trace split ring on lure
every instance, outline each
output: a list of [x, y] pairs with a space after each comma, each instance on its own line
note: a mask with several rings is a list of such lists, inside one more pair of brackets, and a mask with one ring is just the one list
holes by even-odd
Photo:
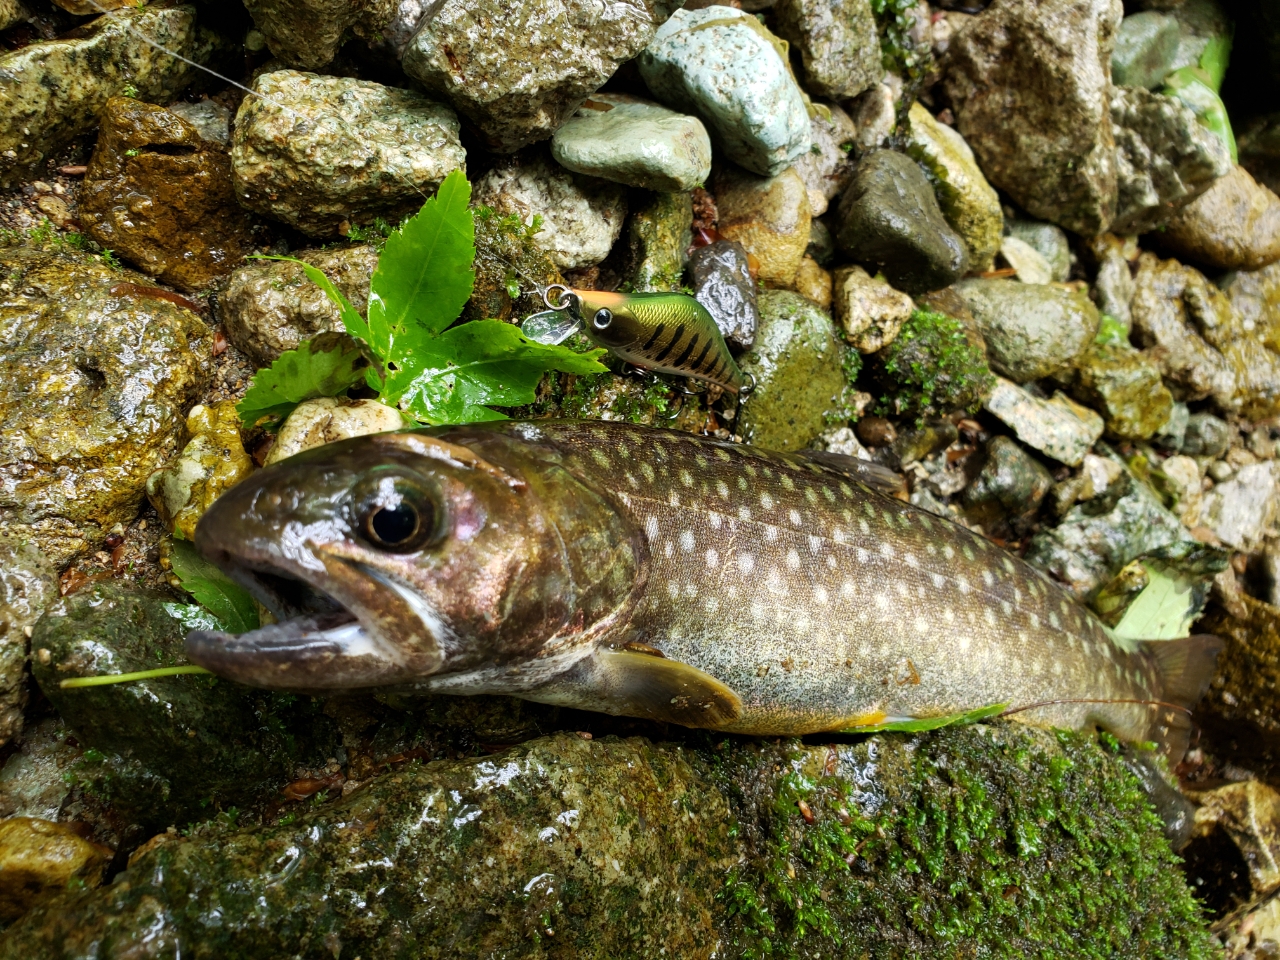
[[692, 296], [676, 293], [622, 293], [573, 289], [555, 283], [547, 287], [542, 297], [549, 310], [528, 317], [520, 327], [527, 338], [541, 343], [559, 343], [580, 330], [595, 343], [638, 368], [705, 381], [736, 395], [749, 392], [753, 381], [737, 366], [712, 315]]

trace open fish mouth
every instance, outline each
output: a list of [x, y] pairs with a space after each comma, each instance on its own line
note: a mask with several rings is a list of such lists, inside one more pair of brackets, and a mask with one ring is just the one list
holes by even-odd
[[205, 549], [206, 555], [272, 613], [277, 621], [240, 635], [198, 629], [187, 636], [184, 649], [190, 661], [220, 676], [251, 686], [282, 690], [312, 691], [384, 686], [434, 672], [439, 666], [439, 643], [433, 642], [416, 654], [391, 640], [396, 611], [408, 616], [417, 632], [424, 630], [423, 611], [412, 609], [417, 594], [380, 571], [344, 558], [324, 555], [314, 568], [283, 569], [277, 564], [255, 564], [222, 551]]

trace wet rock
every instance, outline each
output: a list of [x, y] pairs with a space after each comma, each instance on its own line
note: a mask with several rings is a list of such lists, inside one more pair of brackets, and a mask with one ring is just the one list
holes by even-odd
[[902, 82], [891, 73], [886, 79], [849, 103], [850, 114], [858, 129], [855, 148], [860, 153], [888, 147], [888, 139], [895, 129], [898, 101], [902, 93]]
[[1174, 98], [1139, 88], [1117, 88], [1112, 95], [1111, 112], [1116, 144], [1117, 207], [1110, 229], [1117, 233], [1143, 233], [1165, 222], [1173, 212], [1194, 200], [1233, 169], [1232, 155], [1221, 139], [1203, 125], [1192, 110]]
[[1120, 464], [1124, 471], [1117, 489], [1109, 490], [1106, 497], [1077, 504], [1068, 510], [1057, 527], [1041, 530], [1030, 541], [1025, 558], [1083, 596], [1106, 583], [1128, 563], [1143, 555], [1163, 548], [1189, 543], [1198, 548], [1179, 520], [1164, 507], [1153, 490], [1134, 476], [1120, 460], [1108, 451], [1107, 457]]
[[589, 420], [618, 421], [697, 433], [707, 429], [707, 410], [700, 397], [681, 397], [673, 387], [660, 381], [647, 381], [633, 375], [623, 375], [610, 372], [583, 376], [557, 375], [550, 380], [549, 387], [529, 409], [529, 415], [536, 418], [542, 416]]
[[817, 106], [811, 119], [811, 148], [794, 162], [793, 169], [805, 183], [812, 216], [817, 217], [826, 213], [831, 200], [844, 189], [853, 170], [849, 159], [849, 145], [857, 138], [857, 127], [845, 111], [835, 104]]
[[1219, 281], [1222, 288], [1227, 295], [1243, 330], [1260, 339], [1273, 352], [1280, 351], [1280, 261], [1257, 271], [1237, 271]]
[[678, 10], [660, 27], [638, 61], [641, 75], [656, 98], [674, 108], [701, 116], [726, 158], [763, 177], [780, 174], [810, 147], [810, 125], [805, 99], [790, 71], [782, 44], [752, 16], [731, 7], [716, 6], [698, 10]]
[[1204, 496], [1202, 514], [1203, 521], [1223, 543], [1246, 552], [1256, 550], [1280, 514], [1280, 481], [1272, 461], [1247, 465], [1240, 468], [1231, 480], [1218, 484]]
[[802, 261], [792, 284], [794, 290], [814, 302], [825, 311], [830, 311], [832, 306], [833, 286], [832, 274], [807, 255]]
[[[320, 287], [309, 280], [300, 266], [292, 263], [255, 261], [234, 270], [218, 299], [219, 313], [229, 340], [263, 366], [268, 365], [282, 353], [325, 332], [344, 331], [340, 313]], [[366, 309], [371, 277], [377, 262], [378, 251], [369, 244], [325, 250], [298, 251], [294, 256], [321, 270], [363, 315]]]
[[114, 524], [131, 522], [142, 501], [146, 478], [177, 451], [184, 411], [204, 389], [210, 370], [209, 330], [196, 314], [170, 302], [121, 289], [120, 284], [148, 287], [149, 281], [139, 274], [111, 269], [93, 257], [54, 248], [47, 251], [21, 246], [0, 246], [3, 301], [0, 311], [0, 527], [30, 536], [53, 565], [60, 567], [102, 541]]
[[27, 702], [26, 671], [28, 635], [48, 604], [58, 595], [57, 570], [33, 543], [22, 536], [0, 534], [0, 745], [7, 745], [23, 731], [24, 709]]
[[993, 370], [1019, 383], [1040, 379], [1068, 366], [1095, 336], [1100, 322], [1097, 310], [1084, 291], [1073, 291], [1050, 285], [1033, 285], [1007, 280], [970, 279], [957, 284], [956, 289], [969, 307], [981, 328]]
[[89, 888], [99, 886], [112, 850], [80, 837], [71, 826], [27, 817], [13, 817], [0, 822], [0, 918], [11, 920], [18, 918], [40, 900], [65, 890], [72, 881]]
[[100, 133], [79, 197], [81, 221], [86, 235], [161, 281], [190, 292], [202, 289], [234, 267], [251, 248], [250, 221], [237, 201], [232, 183], [230, 162], [225, 152], [203, 141], [195, 128], [168, 110], [129, 98], [110, 98], [101, 116]]
[[327, 66], [334, 58], [339, 48], [354, 27], [362, 26], [366, 18], [377, 19], [391, 3], [382, 0], [264, 0], [249, 0], [245, 4], [272, 55], [291, 67], [314, 70]]
[[851, 345], [861, 353], [875, 353], [892, 343], [915, 308], [911, 298], [883, 281], [871, 277], [860, 266], [840, 267], [835, 271], [833, 296], [835, 317], [842, 332]]
[[1125, 345], [1095, 344], [1090, 345], [1075, 358], [1070, 390], [1076, 399], [1103, 414], [1109, 436], [1124, 439], [1148, 439], [1164, 428], [1172, 412], [1173, 397], [1163, 383], [1159, 366], [1146, 354]]
[[1135, 284], [1129, 265], [1129, 252], [1124, 241], [1112, 234], [1104, 234], [1094, 241], [1093, 250], [1098, 266], [1093, 290], [1100, 313], [1115, 318], [1127, 332], [1132, 328], [1131, 304], [1135, 291]]
[[973, 150], [987, 179], [1031, 214], [1090, 237], [1106, 228], [1115, 214], [1116, 176], [1110, 109], [1110, 60], [1123, 9], [1117, 0], [1018, 0], [991, 5], [951, 41], [944, 64], [944, 86], [957, 119], [957, 128]]
[[847, 426], [841, 426], [829, 429], [817, 438], [814, 443], [814, 449], [820, 449], [861, 460], [871, 460], [872, 456], [859, 440], [853, 429]]
[[[706, 957], [731, 942], [745, 953], [763, 953], [765, 938], [818, 958], [901, 955], [907, 937], [922, 956], [964, 951], [1147, 952], [1154, 956], [1207, 956], [1210, 943], [1194, 901], [1141, 788], [1121, 758], [1084, 737], [996, 723], [913, 736], [884, 735], [837, 746], [730, 741], [717, 749], [563, 734], [530, 742], [498, 755], [405, 767], [281, 826], [157, 843], [109, 886], [39, 906], [7, 934], [6, 947], [17, 956], [79, 955], [93, 944], [124, 951], [146, 938], [188, 953], [256, 958], [319, 953], [332, 943], [365, 957], [392, 951], [444, 957], [466, 942], [485, 953], [525, 952], [533, 944], [588, 944], [611, 955]], [[963, 829], [973, 856], [957, 856], [945, 838]], [[955, 917], [955, 929], [912, 923], [921, 914]], [[957, 888], [983, 919], [963, 921], [957, 912]], [[921, 871], [902, 870], [907, 860], [937, 864]], [[396, 851], [367, 868], [370, 852]]]
[[[1225, 9], [1217, 0], [1185, 0], [1178, 4], [1164, 4], [1167, 13], [1175, 19], [1179, 28], [1179, 44], [1172, 65], [1175, 70], [1195, 65], [1202, 68], [1215, 89], [1220, 87], [1228, 61], [1235, 25]], [[1220, 52], [1205, 58], [1210, 44], [1214, 44]]]
[[1178, 20], [1152, 9], [1128, 16], [1122, 20], [1116, 36], [1111, 65], [1113, 83], [1118, 87], [1137, 87], [1155, 89], [1174, 68], [1181, 34]]
[[528, 227], [536, 216], [542, 216], [542, 228], [535, 235], [535, 240], [560, 270], [573, 270], [593, 265], [605, 260], [621, 233], [627, 212], [627, 190], [618, 184], [573, 174], [561, 167], [539, 152], [524, 159], [514, 159], [493, 169], [474, 184], [474, 202], [492, 207], [499, 215], [514, 215]]
[[834, 240], [826, 223], [815, 218], [811, 222], [809, 242], [806, 248], [806, 255], [812, 258], [822, 266], [830, 268], [835, 257], [835, 249]]
[[896, 415], [936, 415], [962, 410], [975, 412], [994, 387], [994, 379], [989, 368], [980, 337], [969, 330], [963, 320], [936, 310], [922, 301], [920, 309], [913, 311], [892, 342], [871, 357], [871, 380], [883, 393], [882, 400]]
[[402, 68], [429, 92], [446, 99], [478, 128], [492, 149], [506, 153], [548, 137], [625, 62], [639, 54], [654, 36], [656, 4], [642, 0], [620, 0], [606, 5], [585, 0], [529, 0], [525, 2], [446, 0], [430, 9], [404, 51]]
[[[1118, 460], [1090, 453], [1084, 456], [1079, 472], [1056, 484], [1052, 495], [1055, 512], [1060, 518], [1077, 503], [1093, 501], [1104, 509], [1109, 508], [1128, 488], [1128, 474], [1123, 464]], [[1126, 575], [1123, 569], [1116, 577], [1126, 579], [1131, 583], [1139, 577]], [[1101, 615], [1104, 611], [1096, 604], [1096, 595], [1092, 601], [1094, 608]], [[1141, 577], [1149, 581], [1145, 568], [1137, 567], [1142, 569]]]
[[225, 148], [230, 146], [232, 112], [216, 100], [204, 99], [196, 102], [178, 101], [166, 109], [193, 127], [201, 139]]
[[956, 130], [937, 121], [918, 101], [910, 107], [907, 153], [929, 171], [940, 207], [947, 221], [966, 243], [969, 253], [969, 268], [977, 271], [990, 270], [996, 253], [1000, 248], [1004, 222], [999, 197], [982, 174], [968, 145]]
[[1202, 525], [1203, 491], [1203, 477], [1200, 469], [1194, 458], [1187, 456], [1172, 456], [1161, 462], [1159, 470], [1165, 492], [1171, 499], [1170, 509], [1189, 530]]
[[145, 484], [148, 498], [169, 530], [185, 540], [194, 540], [196, 524], [203, 514], [222, 493], [253, 472], [253, 462], [244, 449], [240, 434], [240, 418], [234, 401], [223, 401], [209, 406], [197, 404], [186, 417], [186, 428], [190, 439], [177, 459], [151, 475]]
[[781, 0], [772, 7], [777, 33], [797, 50], [802, 60], [805, 88], [817, 96], [834, 100], [850, 99], [878, 83], [884, 74], [875, 20], [869, 0]]
[[633, 210], [627, 223], [628, 235], [628, 279], [636, 291], [681, 291], [688, 249], [692, 240], [692, 209], [690, 193], [655, 193], [646, 198], [642, 205]]
[[698, 248], [691, 254], [688, 266], [690, 282], [696, 298], [714, 317], [721, 332], [730, 345], [748, 350], [753, 343], [759, 323], [756, 285], [750, 274], [746, 250], [740, 243], [721, 240]]
[[406, 424], [399, 411], [392, 407], [371, 399], [353, 400], [342, 398], [318, 398], [300, 403], [284, 422], [266, 459], [266, 464], [274, 463], [314, 447], [344, 439], [404, 428]]
[[986, 459], [980, 472], [964, 492], [963, 501], [971, 517], [989, 530], [1007, 526], [1018, 532], [1024, 530], [1034, 519], [1042, 502], [1053, 485], [1053, 478], [1046, 468], [1023, 450], [1014, 440], [998, 435], [987, 446]]
[[1163, 427], [1159, 430], [1154, 438], [1159, 445], [1171, 450], [1180, 451], [1186, 438], [1188, 424], [1190, 417], [1189, 409], [1185, 403], [1175, 401], [1172, 406], [1169, 419]]
[[1014, 236], [1005, 236], [1001, 242], [999, 251], [1006, 263], [1015, 270], [1017, 279], [1025, 284], [1039, 285], [1050, 284], [1053, 280], [1053, 270], [1048, 261], [1036, 250], [1024, 241]]
[[1005, 225], [1009, 235], [1025, 243], [1041, 255], [1049, 265], [1052, 282], [1062, 282], [1068, 279], [1071, 269], [1071, 252], [1069, 242], [1063, 230], [1055, 225], [1040, 221], [1017, 219], [1006, 221]]
[[958, 429], [949, 420], [936, 419], [927, 420], [899, 432], [883, 455], [885, 461], [892, 469], [899, 470], [912, 464], [922, 461], [952, 445], [958, 438]]
[[703, 184], [710, 175], [712, 156], [710, 137], [699, 119], [626, 95], [595, 93], [553, 134], [551, 152], [560, 165], [574, 172], [654, 191], [683, 192]]
[[1218, 658], [1215, 675], [1205, 699], [1205, 707], [1229, 722], [1247, 721], [1265, 734], [1273, 736], [1280, 732], [1280, 699], [1275, 691], [1280, 690], [1280, 609], [1240, 591], [1236, 615], [1221, 606], [1212, 607], [1197, 629], [1217, 635], [1226, 642]]
[[839, 407], [847, 387], [844, 371], [844, 347], [836, 340], [830, 317], [805, 297], [792, 292], [765, 290], [759, 296], [760, 323], [752, 349], [738, 359], [743, 370], [756, 378], [756, 388], [743, 405], [741, 431], [745, 441], [772, 450], [797, 450], [806, 447], [824, 430], [826, 413]]
[[1249, 869], [1251, 886], [1255, 896], [1264, 896], [1280, 887], [1280, 792], [1256, 780], [1226, 785], [1201, 793], [1195, 798], [1200, 802], [1195, 814], [1195, 834], [1204, 835], [1215, 829], [1224, 830], [1238, 849]]
[[1164, 379], [1180, 400], [1195, 400], [1211, 397], [1224, 412], [1240, 412], [1252, 419], [1263, 419], [1280, 409], [1280, 356], [1251, 331], [1245, 329], [1226, 295], [1197, 271], [1172, 260], [1163, 260], [1144, 252], [1139, 261], [1132, 312], [1137, 342], [1159, 361]]
[[1067, 465], [1078, 466], [1104, 432], [1104, 421], [1094, 411], [1073, 402], [1060, 391], [1047, 400], [1033, 395], [1010, 381], [997, 377], [996, 386], [985, 402], [986, 409], [1011, 428], [1023, 443]]
[[8, 758], [0, 771], [0, 818], [22, 816], [54, 821], [60, 820], [71, 799], [72, 787], [71, 768], [83, 752], [73, 737], [67, 742], [69, 734], [59, 719], [48, 717], [34, 724], [26, 725], [17, 749]]
[[303, 757], [331, 757], [333, 729], [314, 701], [254, 690], [197, 676], [165, 677], [106, 687], [61, 690], [59, 680], [72, 677], [136, 671], [187, 663], [182, 651], [186, 632], [204, 614], [166, 596], [116, 582], [93, 585], [54, 602], [34, 629], [32, 670], [43, 691], [82, 744], [99, 752], [76, 767], [78, 776], [123, 813], [142, 823], [163, 825], [208, 816], [200, 812], [210, 803], [241, 803], [288, 780]]
[[769, 286], [790, 287], [795, 279], [809, 241], [811, 217], [805, 183], [792, 168], [772, 177], [762, 177], [727, 165], [715, 178], [715, 194], [719, 215], [718, 230], [724, 238], [739, 243], [760, 262], [758, 279]]
[[463, 319], [522, 318], [546, 308], [540, 291], [550, 284], [564, 282], [560, 271], [520, 218], [500, 216], [489, 207], [473, 207], [476, 235], [475, 279], [471, 296], [463, 312]]
[[1258, 270], [1280, 259], [1280, 199], [1266, 187], [1257, 183], [1243, 167], [1237, 166], [1194, 201], [1184, 207], [1170, 219], [1159, 239], [1161, 245], [1176, 257], [1220, 269]]
[[160, 45], [200, 64], [206, 64], [223, 43], [215, 34], [196, 24], [196, 9], [192, 4], [125, 9], [100, 17], [68, 38], [34, 43], [0, 56], [0, 73], [5, 79], [5, 108], [0, 119], [0, 186], [8, 186], [27, 177], [44, 159], [73, 138], [97, 127], [99, 114], [109, 98], [121, 95], [132, 84], [140, 99], [166, 102], [187, 86], [198, 73], [197, 67], [165, 54], [152, 44]]
[[21, 22], [28, 17], [29, 13], [19, 0], [3, 0], [0, 4], [0, 29], [6, 29]]
[[969, 263], [965, 243], [947, 224], [927, 178], [916, 163], [899, 153], [877, 149], [860, 162], [838, 208], [837, 244], [851, 259], [883, 271], [890, 284], [909, 293], [920, 293], [949, 286], [965, 272]]
[[448, 106], [430, 101], [417, 92], [344, 77], [326, 77], [290, 70], [260, 74], [253, 89], [262, 96], [246, 96], [237, 114], [230, 159], [238, 198], [245, 208], [286, 223], [311, 236], [333, 236], [344, 222], [364, 223], [380, 216], [393, 221], [418, 209], [449, 172], [464, 165], [466, 155], [458, 139], [460, 127], [456, 114]]

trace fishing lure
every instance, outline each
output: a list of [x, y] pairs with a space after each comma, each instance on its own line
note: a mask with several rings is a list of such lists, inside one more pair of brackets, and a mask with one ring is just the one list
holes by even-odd
[[745, 395], [752, 387], [754, 380], [737, 365], [713, 317], [694, 297], [678, 293], [623, 293], [575, 289], [559, 284], [548, 285], [543, 298], [549, 310], [527, 317], [521, 328], [526, 337], [537, 342], [557, 344], [580, 330], [595, 343], [637, 367], [669, 375], [686, 377], [708, 383], [736, 395]]

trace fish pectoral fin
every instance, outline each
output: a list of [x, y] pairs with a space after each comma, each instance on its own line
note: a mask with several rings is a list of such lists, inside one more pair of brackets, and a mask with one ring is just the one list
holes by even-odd
[[829, 451], [802, 451], [791, 455], [796, 458], [810, 460], [842, 474], [875, 490], [889, 496], [905, 491], [905, 481], [901, 476], [888, 468], [876, 463]]
[[1010, 707], [1008, 703], [1002, 703], [985, 706], [972, 710], [932, 717], [918, 718], [886, 717], [882, 721], [843, 728], [837, 732], [844, 733], [901, 732], [921, 732], [938, 729], [949, 726], [978, 722], [998, 716]]
[[601, 650], [596, 656], [597, 676], [593, 678], [603, 688], [599, 691], [623, 714], [699, 728], [715, 728], [736, 720], [742, 713], [741, 701], [729, 687], [703, 671], [682, 662], [647, 653], [625, 650]]

